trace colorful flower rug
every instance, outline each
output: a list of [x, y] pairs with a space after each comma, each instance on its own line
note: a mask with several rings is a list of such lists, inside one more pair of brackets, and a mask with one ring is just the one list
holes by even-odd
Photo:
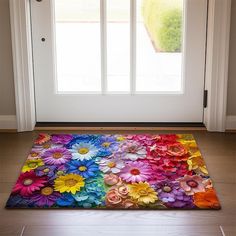
[[85, 208], [108, 209], [220, 209], [220, 204], [217, 197], [203, 159], [192, 135], [186, 134], [128, 135], [58, 134], [40, 134], [34, 143], [33, 147], [22, 169], [19, 177], [6, 204], [6, 208]]

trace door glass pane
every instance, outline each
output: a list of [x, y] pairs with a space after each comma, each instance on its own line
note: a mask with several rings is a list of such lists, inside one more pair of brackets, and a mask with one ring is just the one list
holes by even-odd
[[136, 92], [160, 92], [164, 91], [171, 92], [178, 92], [182, 91], [182, 56], [183, 14], [183, 0], [137, 0], [136, 17], [136, 28], [137, 36], [136, 48], [137, 52], [136, 65]]
[[108, 92], [113, 91], [119, 91], [128, 92], [130, 88], [130, 84], [129, 80], [130, 74], [130, 0], [108, 0], [107, 3], [107, 86]]
[[55, 10], [56, 45], [57, 77], [57, 88], [59, 92], [73, 91], [84, 92], [97, 92], [101, 91], [101, 63], [100, 40], [100, 0], [54, 0]]

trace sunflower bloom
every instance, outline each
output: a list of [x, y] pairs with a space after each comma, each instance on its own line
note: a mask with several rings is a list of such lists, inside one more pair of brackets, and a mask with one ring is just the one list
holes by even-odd
[[145, 182], [141, 182], [139, 183], [135, 183], [128, 185], [129, 191], [129, 196], [133, 198], [139, 205], [143, 205], [151, 203], [153, 203], [158, 200], [157, 194], [153, 188], [151, 188], [149, 184]]
[[55, 181], [54, 187], [55, 191], [60, 191], [58, 192], [63, 193], [65, 192], [74, 194], [79, 191], [80, 191], [81, 187], [84, 187], [85, 183], [84, 184], [84, 179], [82, 176], [75, 174], [68, 174], [64, 176], [59, 176]]

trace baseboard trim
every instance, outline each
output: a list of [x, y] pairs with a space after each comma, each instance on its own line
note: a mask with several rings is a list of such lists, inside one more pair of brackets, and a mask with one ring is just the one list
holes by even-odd
[[14, 115], [0, 115], [0, 130], [3, 131], [12, 131], [10, 130], [16, 131], [17, 127], [17, 123], [16, 116]]
[[206, 130], [206, 129], [203, 123], [185, 123], [179, 122], [179, 123], [145, 122], [37, 122], [35, 128], [36, 131], [161, 131], [170, 130], [168, 131], [175, 130]]
[[226, 119], [226, 130], [236, 130], [236, 116], [227, 116]]
[[160, 127], [35, 127], [34, 131], [206, 131], [206, 128], [204, 127]]
[[205, 127], [203, 123], [201, 122], [37, 122], [35, 127], [39, 128], [42, 127], [68, 127], [83, 128], [87, 127], [96, 128], [102, 127], [107, 128], [115, 128], [126, 127], [135, 128], [144, 127], [153, 128], [172, 127], [170, 128], [177, 127], [194, 127], [192, 128], [199, 127]]

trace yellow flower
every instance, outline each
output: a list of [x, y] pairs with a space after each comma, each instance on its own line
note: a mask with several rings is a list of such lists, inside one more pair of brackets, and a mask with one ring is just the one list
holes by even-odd
[[55, 191], [59, 191], [60, 193], [67, 192], [69, 193], [70, 191], [73, 195], [74, 194], [78, 191], [80, 191], [81, 187], [84, 187], [85, 183], [84, 184], [84, 179], [82, 176], [75, 174], [68, 174], [64, 176], [60, 176], [55, 180], [55, 184], [54, 187]]
[[117, 136], [116, 139], [116, 141], [119, 142], [124, 141], [126, 139], [125, 136], [119, 135], [121, 136]]
[[148, 203], [153, 203], [158, 200], [157, 193], [153, 190], [155, 189], [151, 188], [149, 184], [145, 182], [141, 182], [139, 183], [135, 183], [128, 185], [129, 191], [129, 196], [133, 198], [139, 205], [150, 204]]
[[25, 164], [22, 169], [23, 174], [24, 173], [37, 168], [38, 167], [44, 165], [43, 161], [41, 160], [43, 159], [34, 159], [30, 160], [27, 160]]
[[196, 152], [194, 156], [193, 154], [187, 161], [187, 162], [189, 166], [189, 170], [193, 170], [197, 172], [200, 171], [202, 174], [207, 175], [208, 173], [206, 166], [201, 156], [200, 152]]

